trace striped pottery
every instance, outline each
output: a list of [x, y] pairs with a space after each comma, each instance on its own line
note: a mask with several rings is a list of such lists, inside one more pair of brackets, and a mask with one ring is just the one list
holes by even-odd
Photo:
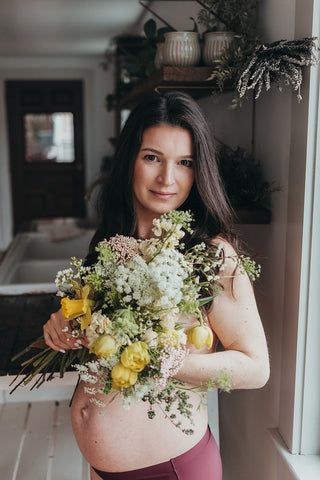
[[209, 32], [204, 34], [203, 59], [204, 63], [209, 66], [214, 64], [220, 57], [224, 49], [229, 46], [233, 39], [233, 32]]
[[163, 61], [164, 65], [181, 67], [198, 65], [201, 58], [201, 50], [199, 42], [199, 34], [195, 32], [168, 32], [164, 34], [165, 38], [165, 41], [163, 49]]

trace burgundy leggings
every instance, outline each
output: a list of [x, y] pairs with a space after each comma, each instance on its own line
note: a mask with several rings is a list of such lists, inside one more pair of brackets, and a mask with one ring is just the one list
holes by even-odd
[[208, 428], [206, 433], [199, 443], [186, 452], [166, 462], [135, 470], [123, 472], [103, 472], [92, 467], [95, 472], [100, 476], [102, 480], [153, 480], [151, 479], [161, 480], [222, 480], [222, 470], [220, 454], [213, 436]]

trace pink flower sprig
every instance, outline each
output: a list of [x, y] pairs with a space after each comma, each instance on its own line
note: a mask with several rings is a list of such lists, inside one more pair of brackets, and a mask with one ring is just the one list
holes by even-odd
[[108, 240], [104, 240], [103, 243], [111, 247], [113, 252], [119, 257], [117, 259], [119, 264], [124, 264], [138, 253], [139, 248], [139, 244], [137, 240], [133, 237], [129, 237], [117, 234], [116, 236], [112, 237]]
[[172, 377], [177, 374], [182, 365], [187, 353], [187, 349], [178, 349], [171, 345], [165, 345], [161, 353], [160, 359], [160, 375], [157, 380], [158, 385], [163, 388], [167, 385], [168, 378]]

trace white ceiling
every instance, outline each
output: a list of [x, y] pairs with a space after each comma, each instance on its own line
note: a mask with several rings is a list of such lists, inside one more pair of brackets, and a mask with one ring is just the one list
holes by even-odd
[[108, 46], [110, 38], [124, 32], [134, 32], [136, 26], [146, 14], [146, 10], [139, 4], [138, 0], [0, 0], [0, 57], [42, 56], [97, 55], [102, 55]]

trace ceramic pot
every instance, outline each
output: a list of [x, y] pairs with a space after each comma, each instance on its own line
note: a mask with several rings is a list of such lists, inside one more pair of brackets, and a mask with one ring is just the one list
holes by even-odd
[[199, 64], [201, 56], [201, 50], [199, 42], [199, 34], [195, 32], [168, 32], [164, 34], [165, 38], [165, 41], [163, 49], [163, 59], [164, 65], [185, 67], [186, 66], [194, 66]]
[[220, 57], [224, 49], [229, 46], [233, 39], [233, 32], [209, 32], [204, 35], [203, 58], [204, 63], [209, 66], [213, 65]]

